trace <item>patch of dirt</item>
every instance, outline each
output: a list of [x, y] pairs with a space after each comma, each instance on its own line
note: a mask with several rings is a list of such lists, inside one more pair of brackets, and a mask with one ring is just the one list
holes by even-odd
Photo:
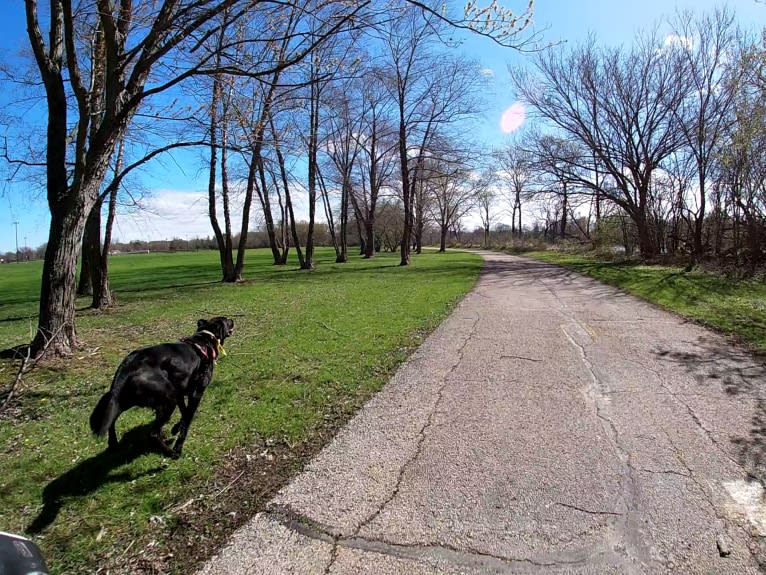
[[327, 415], [321, 428], [316, 429], [309, 439], [297, 445], [289, 445], [283, 442], [263, 442], [229, 452], [220, 465], [214, 479], [200, 492], [189, 494], [188, 500], [170, 508], [164, 518], [158, 518], [152, 541], [135, 542], [128, 552], [110, 560], [97, 573], [115, 575], [142, 575], [193, 574], [206, 561], [222, 549], [233, 532], [262, 510], [271, 498], [296, 475], [300, 472], [308, 461], [322, 449], [352, 416], [353, 412], [340, 412]]

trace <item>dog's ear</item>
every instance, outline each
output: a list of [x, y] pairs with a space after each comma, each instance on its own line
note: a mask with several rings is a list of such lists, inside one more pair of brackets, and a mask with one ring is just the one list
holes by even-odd
[[197, 323], [197, 331], [201, 331], [206, 329], [208, 325], [208, 324], [207, 320], [203, 319], [199, 319]]

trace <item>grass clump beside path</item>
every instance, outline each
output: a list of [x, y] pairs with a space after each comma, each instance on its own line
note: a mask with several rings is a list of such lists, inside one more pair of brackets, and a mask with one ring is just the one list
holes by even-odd
[[700, 271], [687, 272], [681, 267], [658, 265], [646, 265], [630, 262], [615, 262], [599, 260], [585, 255], [550, 250], [524, 253], [527, 257], [560, 265], [622, 289], [739, 340], [758, 352], [766, 353], [766, 283], [757, 280], [731, 279], [719, 274]]
[[[110, 273], [117, 306], [103, 314], [85, 310], [88, 300], [78, 301], [78, 335], [85, 346], [71, 359], [39, 366], [25, 376], [20, 393], [0, 416], [0, 530], [28, 534], [41, 546], [53, 573], [79, 575], [87, 573], [189, 573], [299, 469], [375, 390], [379, 389], [427, 332], [435, 327], [474, 284], [482, 265], [479, 256], [463, 253], [414, 255], [410, 267], [399, 267], [397, 254], [336, 265], [332, 251], [319, 251], [316, 272], [297, 271], [295, 261], [285, 267], [271, 266], [270, 251], [249, 251], [245, 283], [221, 285], [218, 257], [214, 252], [129, 255], [111, 258]], [[87, 419], [125, 353], [140, 346], [175, 339], [193, 333], [198, 317], [233, 316], [236, 326], [190, 430], [182, 458], [174, 462], [146, 449], [147, 425], [154, 416], [147, 410], [126, 411], [116, 425], [123, 444], [119, 454], [105, 453], [106, 441], [92, 437]], [[28, 341], [35, 322], [41, 264], [32, 262], [4, 266], [0, 281], [0, 349]], [[14, 380], [18, 364], [4, 359], [0, 364], [0, 390]]]

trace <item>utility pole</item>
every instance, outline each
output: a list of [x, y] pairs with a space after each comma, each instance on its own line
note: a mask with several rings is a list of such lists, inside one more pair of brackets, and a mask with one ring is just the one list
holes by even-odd
[[19, 256], [18, 237], [18, 228], [19, 222], [17, 221], [12, 222], [15, 226], [15, 233], [16, 253], [16, 261], [18, 264], [19, 260]]

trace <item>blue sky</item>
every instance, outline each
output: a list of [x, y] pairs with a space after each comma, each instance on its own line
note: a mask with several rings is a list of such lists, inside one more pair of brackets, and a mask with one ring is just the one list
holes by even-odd
[[[643, 0], [639, 2], [626, 0], [536, 0], [534, 21], [537, 29], [546, 29], [544, 38], [548, 41], [579, 42], [592, 32], [602, 44], [628, 44], [637, 30], [649, 28], [678, 9], [689, 9], [700, 12], [723, 4], [714, 0]], [[199, 170], [193, 156], [186, 155], [193, 166], [182, 171], [173, 161], [151, 169], [142, 176], [142, 183], [152, 196], [146, 201], [151, 211], [120, 215], [114, 232], [117, 240], [207, 236], [212, 234], [205, 216], [206, 206], [200, 195], [207, 187], [205, 174]], [[508, 80], [508, 66], [523, 66], [528, 58], [511, 50], [504, 49], [485, 39], [468, 38], [460, 50], [477, 59], [491, 76], [491, 88], [488, 92], [486, 113], [476, 127], [476, 139], [485, 141], [489, 146], [501, 144], [507, 137], [500, 129], [502, 113], [515, 102]], [[47, 240], [49, 218], [44, 192], [28, 183], [0, 182], [0, 253], [15, 250], [16, 239], [14, 221], [18, 221], [18, 241], [20, 246], [36, 247]], [[8, 56], [26, 47], [26, 33], [22, 1], [4, 0], [3, 13], [0, 22], [0, 58], [7, 61]], [[750, 0], [739, 0], [727, 4], [736, 11], [739, 22], [745, 27], [760, 30], [766, 25], [766, 4]], [[525, 0], [506, 0], [503, 4], [510, 7], [527, 5]]]

